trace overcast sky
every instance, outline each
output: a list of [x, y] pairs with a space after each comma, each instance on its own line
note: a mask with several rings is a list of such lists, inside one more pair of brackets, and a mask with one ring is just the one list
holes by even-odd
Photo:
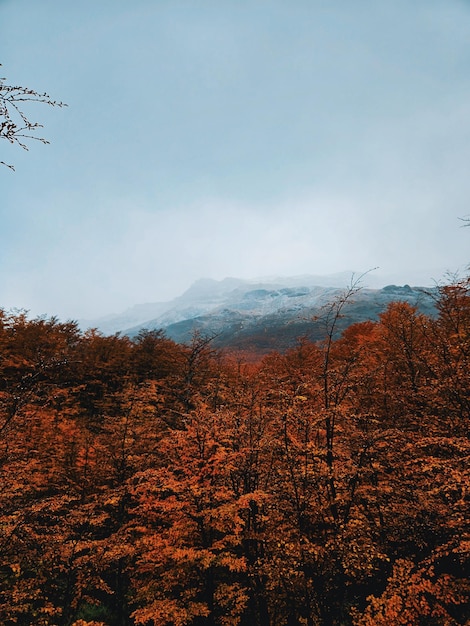
[[470, 259], [470, 229], [461, 228], [460, 218], [470, 214], [470, 2], [460, 0], [101, 0], [0, 0], [0, 72], [7, 82], [29, 86], [68, 103], [68, 109], [52, 109], [38, 104], [27, 107], [29, 117], [44, 124], [43, 134], [52, 144], [33, 143], [28, 153], [1, 141], [0, 160], [15, 164], [16, 172], [0, 166], [0, 306], [76, 319], [120, 311], [136, 303], [168, 300], [182, 293], [195, 279], [332, 273], [345, 270], [360, 272], [376, 266], [387, 282], [431, 284], [447, 271], [464, 271]]

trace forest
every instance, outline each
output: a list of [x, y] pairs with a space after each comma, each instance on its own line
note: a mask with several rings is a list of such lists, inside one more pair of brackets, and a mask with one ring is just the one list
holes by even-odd
[[338, 324], [355, 292], [350, 289], [323, 309], [324, 338], [313, 343], [301, 338], [295, 348], [257, 358], [231, 350], [214, 350], [212, 338], [195, 334], [188, 345], [175, 344], [161, 331], [142, 331], [137, 338], [80, 331], [76, 323], [50, 318], [31, 318], [24, 312], [0, 311], [0, 623], [5, 626], [311, 626], [342, 625], [365, 626], [461, 625], [470, 623], [470, 467], [470, 277], [441, 286], [436, 293], [436, 316], [428, 317], [406, 302], [391, 303], [377, 321], [359, 322], [338, 333]]

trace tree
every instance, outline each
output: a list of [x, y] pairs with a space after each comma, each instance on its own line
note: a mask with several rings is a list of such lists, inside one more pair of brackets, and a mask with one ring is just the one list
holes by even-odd
[[468, 598], [469, 586], [468, 581], [456, 579], [448, 574], [436, 574], [435, 569], [432, 565], [418, 568], [410, 560], [400, 559], [395, 564], [385, 592], [379, 597], [369, 596], [369, 604], [363, 615], [359, 616], [353, 611], [355, 626], [407, 626], [411, 624], [432, 624], [450, 626], [456, 626], [463, 623], [464, 615], [459, 611], [460, 605], [465, 605]]
[[[65, 103], [54, 100], [46, 93], [42, 93], [29, 88], [16, 85], [9, 85], [5, 83], [6, 78], [0, 78], [0, 139], [5, 139], [11, 143], [19, 146], [25, 150], [29, 150], [26, 140], [35, 140], [45, 144], [49, 143], [46, 139], [35, 134], [37, 130], [44, 126], [37, 122], [32, 122], [24, 112], [23, 107], [24, 103], [33, 102], [39, 102], [55, 107], [63, 107], [67, 106]], [[0, 164], [14, 170], [13, 166], [0, 160]]]
[[121, 336], [104, 337], [94, 330], [81, 334], [75, 324], [0, 312], [0, 623], [9, 625], [70, 626], [354, 626], [426, 624], [444, 626], [470, 624], [470, 477], [468, 425], [470, 377], [470, 294], [468, 278], [440, 288], [436, 297], [436, 317], [425, 317], [406, 303], [392, 303], [377, 321], [362, 322], [339, 332], [352, 293], [348, 290], [324, 310], [324, 341], [303, 342], [284, 354], [273, 353], [248, 366], [211, 348], [210, 338], [195, 336], [189, 346], [178, 346], [159, 332], [144, 332], [134, 341]]

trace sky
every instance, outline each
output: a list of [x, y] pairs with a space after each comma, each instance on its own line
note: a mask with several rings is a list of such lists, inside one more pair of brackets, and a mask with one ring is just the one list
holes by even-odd
[[32, 103], [24, 109], [31, 120], [40, 122], [50, 146], [30, 141], [28, 153], [2, 140], [0, 159], [14, 165], [16, 172], [0, 166], [0, 307], [26, 309], [33, 315], [55, 315], [62, 319], [95, 318], [139, 303], [165, 301], [179, 295], [199, 278], [286, 276], [373, 271], [385, 283], [430, 285], [451, 273], [466, 273], [469, 261], [470, 229], [463, 228], [461, 219], [470, 214], [470, 0], [461, 0], [111, 0], [68, 2], [57, 0], [0, 0], [0, 73], [6, 83], [28, 86], [69, 104], [63, 110]]

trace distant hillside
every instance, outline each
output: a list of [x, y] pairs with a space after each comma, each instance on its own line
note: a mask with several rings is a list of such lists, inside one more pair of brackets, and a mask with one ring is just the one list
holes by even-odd
[[[343, 293], [351, 274], [325, 278], [314, 276], [269, 279], [260, 282], [229, 278], [219, 281], [207, 279], [199, 280], [179, 297], [170, 302], [136, 306], [123, 314], [105, 318], [96, 326], [106, 334], [121, 333], [133, 337], [143, 330], [163, 329], [168, 337], [180, 343], [188, 343], [196, 331], [209, 336], [214, 336], [214, 346], [224, 348], [265, 353], [275, 349], [282, 351], [296, 344], [300, 337], [315, 341], [324, 337], [324, 323], [322, 316], [328, 304]], [[401, 300], [417, 306], [421, 312], [433, 315], [434, 311], [434, 302], [429, 290], [417, 287], [389, 285], [380, 289], [363, 288], [356, 293], [346, 308], [338, 326], [339, 333], [351, 323], [367, 320], [376, 320], [390, 302]]]
[[[81, 322], [82, 327], [94, 326], [106, 334], [122, 333], [134, 338], [142, 330], [163, 329], [168, 337], [180, 343], [188, 343], [195, 331], [214, 337], [214, 346], [265, 353], [274, 349], [282, 351], [296, 344], [301, 336], [316, 341], [324, 336], [324, 323], [322, 316], [328, 304], [343, 293], [351, 278], [350, 272], [327, 277], [307, 276], [287, 278], [275, 278], [256, 281], [228, 278], [220, 281], [205, 279], [198, 280], [182, 295], [169, 302], [138, 305], [119, 315], [111, 315], [94, 322]], [[391, 301], [404, 301], [417, 306], [420, 311], [432, 315], [435, 311], [432, 290], [419, 287], [389, 285], [381, 288], [364, 288], [359, 290], [348, 304], [338, 326], [339, 333], [352, 323], [367, 320], [376, 320]]]
[[[274, 350], [283, 351], [295, 345], [302, 336], [313, 341], [324, 338], [325, 331], [324, 312], [328, 304], [341, 293], [341, 289], [311, 289], [303, 288], [295, 290], [256, 290], [246, 293], [238, 303], [230, 306], [218, 308], [205, 314], [178, 321], [163, 327], [167, 336], [180, 343], [188, 342], [195, 331], [208, 335], [214, 335], [214, 346], [243, 350], [253, 350], [264, 353]], [[421, 312], [431, 315], [435, 312], [434, 301], [430, 295], [419, 288], [389, 286], [379, 290], [367, 289], [359, 291], [345, 308], [343, 317], [339, 320], [338, 333], [353, 323], [368, 320], [376, 320], [392, 301], [405, 301], [412, 305], [416, 305]], [[143, 328], [159, 328], [158, 322], [127, 330], [128, 336], [134, 336]]]
[[351, 271], [325, 276], [306, 276], [283, 278], [275, 277], [249, 280], [229, 277], [219, 281], [205, 278], [195, 282], [181, 295], [168, 302], [159, 302], [138, 304], [119, 314], [112, 314], [93, 320], [87, 319], [78, 321], [82, 329], [93, 327], [108, 335], [140, 327], [165, 328], [171, 324], [181, 321], [188, 320], [225, 306], [232, 307], [247, 292], [263, 289], [269, 290], [307, 286], [325, 287], [332, 288], [344, 287], [351, 280]]

